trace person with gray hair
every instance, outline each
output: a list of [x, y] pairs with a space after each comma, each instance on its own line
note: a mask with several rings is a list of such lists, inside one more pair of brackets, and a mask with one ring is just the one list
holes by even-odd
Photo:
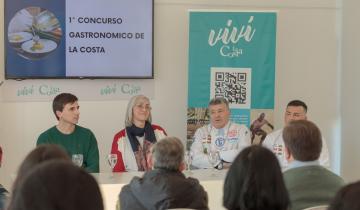
[[192, 165], [198, 168], [212, 168], [213, 166], [209, 163], [208, 156], [210, 150], [215, 151], [219, 151], [220, 160], [215, 167], [219, 169], [225, 167], [229, 167], [240, 151], [246, 147], [251, 145], [251, 141], [249, 129], [245, 125], [241, 125], [234, 122], [230, 121], [230, 110], [228, 101], [224, 98], [213, 98], [209, 103], [208, 107], [210, 115], [210, 124], [204, 126], [196, 130], [194, 137], [194, 141], [191, 147], [191, 150], [194, 156], [193, 157]]
[[184, 156], [184, 147], [181, 141], [175, 137], [167, 137], [157, 142], [152, 148], [152, 154], [149, 163], [153, 168], [153, 170], [145, 172], [142, 178], [138, 177], [134, 177], [129, 184], [123, 187], [119, 195], [119, 202], [118, 207], [122, 210], [158, 210], [178, 208], [203, 209], [208, 209], [208, 199], [207, 194], [204, 189], [200, 184], [198, 180], [190, 177], [186, 178], [181, 171], [185, 169]]
[[125, 119], [125, 128], [115, 134], [112, 144], [111, 154], [117, 154], [117, 162], [112, 172], [137, 171], [145, 171], [150, 170], [147, 159], [152, 145], [162, 138], [166, 136], [165, 130], [161, 127], [152, 123], [150, 100], [144, 95], [136, 95], [131, 98], [128, 104]]

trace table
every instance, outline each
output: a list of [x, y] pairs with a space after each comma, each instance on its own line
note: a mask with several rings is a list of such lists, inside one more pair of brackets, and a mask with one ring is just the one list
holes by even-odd
[[[135, 176], [142, 176], [143, 172], [124, 172], [122, 173], [94, 173], [93, 175], [96, 179], [98, 181], [103, 198], [104, 205], [106, 210], [114, 210], [116, 205], [117, 199], [122, 187], [130, 182], [131, 179]], [[209, 206], [210, 210], [221, 210], [225, 209], [222, 205], [223, 185], [227, 170], [215, 170], [215, 175], [212, 175], [211, 169], [199, 169], [197, 170], [192, 170], [190, 175], [188, 171], [183, 172], [186, 176], [190, 176], [198, 179], [208, 194], [209, 200]]]

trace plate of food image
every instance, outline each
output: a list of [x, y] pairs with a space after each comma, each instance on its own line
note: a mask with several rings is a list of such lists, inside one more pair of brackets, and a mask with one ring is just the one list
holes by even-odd
[[33, 54], [37, 54], [48, 53], [56, 49], [57, 45], [57, 43], [51, 40], [45, 39], [40, 39], [37, 41], [31, 40], [24, 42], [21, 46], [21, 47], [25, 52]]
[[15, 32], [17, 33], [12, 33], [8, 34], [8, 38], [10, 43], [21, 43], [32, 39], [33, 35], [31, 33], [27, 32]]

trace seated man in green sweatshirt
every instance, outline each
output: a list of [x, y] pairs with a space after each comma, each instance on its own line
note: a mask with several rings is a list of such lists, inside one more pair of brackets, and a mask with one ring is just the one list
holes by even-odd
[[61, 93], [54, 98], [53, 103], [53, 111], [58, 121], [57, 125], [52, 127], [44, 132], [39, 136], [37, 141], [37, 145], [44, 144], [57, 144], [62, 146], [66, 150], [70, 157], [76, 154], [82, 156], [82, 165], [88, 172], [93, 173], [99, 173], [99, 152], [96, 139], [93, 133], [88, 129], [77, 125], [80, 115], [78, 101], [77, 97], [69, 93]]
[[322, 149], [322, 137], [319, 129], [315, 124], [310, 121], [304, 120], [299, 120], [297, 121], [292, 121], [283, 129], [283, 137], [285, 145], [285, 154], [286, 158], [289, 163], [288, 168], [284, 173], [284, 180], [290, 196], [292, 210], [298, 210], [310, 207], [322, 205], [328, 205], [330, 201], [335, 195], [337, 191], [341, 188], [344, 183], [342, 178], [321, 166], [318, 160]]

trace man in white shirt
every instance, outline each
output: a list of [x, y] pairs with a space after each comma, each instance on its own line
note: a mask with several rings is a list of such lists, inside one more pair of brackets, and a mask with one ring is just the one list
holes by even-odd
[[191, 150], [193, 154], [193, 158], [192, 165], [198, 168], [210, 168], [214, 167], [210, 163], [208, 157], [210, 150], [215, 150], [219, 152], [220, 160], [215, 167], [219, 169], [225, 167], [229, 167], [239, 152], [244, 148], [251, 145], [250, 133], [247, 127], [230, 121], [230, 111], [228, 101], [223, 98], [214, 98], [209, 102], [210, 124], [197, 129], [194, 136], [194, 141], [191, 147]]
[[[273, 132], [266, 136], [265, 140], [264, 140], [262, 145], [267, 148], [274, 152], [274, 154], [278, 157], [280, 164], [283, 169], [286, 169], [288, 165], [288, 162], [285, 156], [285, 146], [283, 138], [283, 128]], [[285, 113], [284, 118], [285, 125], [292, 121], [299, 120], [307, 120], [307, 105], [303, 101], [297, 100], [293, 100], [288, 103]], [[330, 166], [329, 159], [329, 154], [326, 142], [322, 137], [322, 148], [319, 160], [320, 164], [321, 165], [327, 168], [331, 167]]]

